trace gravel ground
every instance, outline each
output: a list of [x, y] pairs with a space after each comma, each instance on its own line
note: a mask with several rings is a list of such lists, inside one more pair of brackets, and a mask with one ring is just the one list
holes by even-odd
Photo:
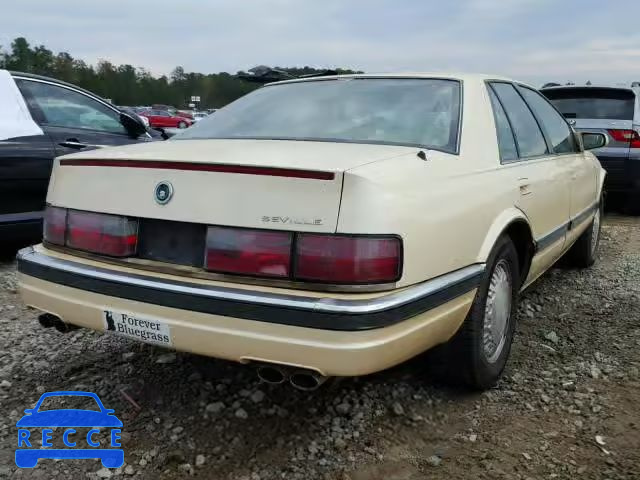
[[[36, 313], [23, 307], [17, 295], [13, 262], [0, 262], [0, 478], [111, 478], [176, 479], [186, 478], [254, 480], [283, 479], [374, 480], [453, 479], [640, 479], [640, 218], [609, 217], [603, 232], [600, 259], [593, 268], [585, 271], [553, 269], [524, 295], [519, 312], [519, 330], [505, 376], [496, 389], [480, 394], [451, 390], [426, 377], [424, 357], [378, 375], [325, 384], [322, 389], [308, 395], [288, 387], [272, 387], [260, 384], [251, 368], [187, 354], [177, 353], [82, 329], [65, 335], [38, 327]], [[93, 390], [123, 421], [124, 468], [105, 471], [98, 461], [43, 461], [33, 470], [16, 469], [13, 458], [17, 432], [15, 424], [24, 409], [32, 407], [43, 391]]]

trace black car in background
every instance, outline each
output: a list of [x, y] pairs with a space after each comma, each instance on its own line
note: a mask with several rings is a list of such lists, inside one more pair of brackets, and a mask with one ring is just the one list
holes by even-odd
[[97, 95], [68, 83], [41, 76], [0, 70], [0, 243], [35, 241], [40, 238], [42, 216], [53, 159], [58, 156], [95, 148], [151, 141], [159, 138], [158, 132], [151, 133], [138, 118], [115, 107]]

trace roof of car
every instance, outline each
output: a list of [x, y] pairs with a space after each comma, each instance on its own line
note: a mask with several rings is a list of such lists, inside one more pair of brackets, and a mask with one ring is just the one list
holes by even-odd
[[[60, 80], [54, 78], [41, 75], [14, 71], [9, 71], [10, 74], [15, 77], [29, 78], [42, 81], [51, 82], [65, 86], [69, 87], [82, 92], [86, 94], [100, 99], [106, 102], [106, 100], [102, 97], [93, 92], [90, 91], [71, 83]], [[114, 104], [114, 108], [118, 108]]]
[[480, 81], [495, 80], [525, 84], [527, 83], [517, 81], [503, 76], [497, 75], [474, 73], [435, 72], [400, 72], [396, 73], [377, 73], [355, 74], [321, 76], [293, 79], [270, 83], [267, 85], [276, 85], [289, 83], [330, 80], [345, 78], [418, 78], [441, 79], [450, 79], [463, 81]]
[[560, 85], [554, 86], [544, 87], [540, 90], [552, 90], [575, 89], [610, 89], [625, 90], [632, 91], [637, 93], [640, 92], [640, 87], [631, 86], [623, 84], [592, 84], [590, 85]]

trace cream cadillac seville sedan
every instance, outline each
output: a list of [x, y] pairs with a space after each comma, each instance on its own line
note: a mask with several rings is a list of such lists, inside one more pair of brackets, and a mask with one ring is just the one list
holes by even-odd
[[275, 383], [289, 379], [296, 387], [312, 389], [329, 376], [363, 375], [391, 367], [434, 347], [448, 376], [476, 389], [493, 386], [505, 367], [514, 334], [518, 294], [564, 255], [577, 268], [593, 264], [600, 234], [602, 187], [605, 173], [594, 156], [584, 149], [602, 147], [607, 141], [601, 134], [577, 134], [546, 99], [529, 86], [503, 78], [474, 75], [407, 74], [341, 76], [289, 81], [268, 85], [232, 103], [170, 141], [78, 153], [56, 159], [48, 193], [43, 243], [18, 253], [19, 285], [26, 304], [44, 312], [39, 322], [65, 330], [74, 325], [105, 331], [158, 345], [259, 366], [260, 378]]

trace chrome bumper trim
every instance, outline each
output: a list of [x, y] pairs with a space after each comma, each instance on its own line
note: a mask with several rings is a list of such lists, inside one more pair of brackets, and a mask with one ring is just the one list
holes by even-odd
[[424, 282], [404, 288], [398, 291], [368, 299], [353, 299], [319, 298], [267, 292], [250, 291], [235, 288], [199, 285], [186, 282], [152, 278], [148, 276], [133, 274], [126, 274], [99, 267], [90, 267], [77, 262], [60, 259], [37, 252], [31, 246], [18, 252], [19, 271], [23, 271], [20, 264], [29, 264], [86, 278], [110, 282], [124, 286], [131, 285], [155, 290], [220, 300], [324, 313], [361, 315], [376, 313], [400, 307], [433, 295], [454, 286], [481, 276], [485, 269], [485, 264], [474, 264]]

